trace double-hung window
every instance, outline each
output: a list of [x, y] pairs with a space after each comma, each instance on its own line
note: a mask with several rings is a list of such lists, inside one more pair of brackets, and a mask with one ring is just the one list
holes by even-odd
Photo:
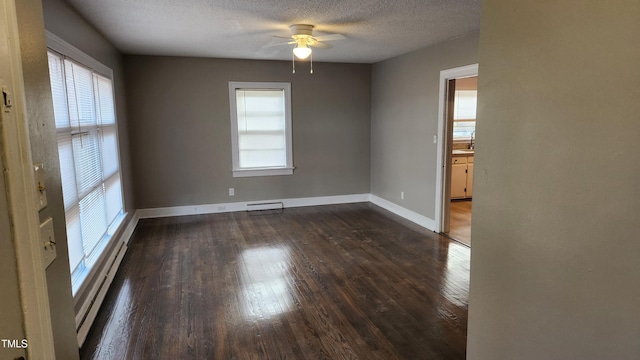
[[233, 177], [280, 175], [291, 175], [293, 170], [291, 127], [291, 83], [234, 82], [230, 82], [229, 86], [231, 118]]
[[73, 294], [75, 294], [106, 247], [110, 239], [124, 218], [113, 88], [110, 73], [99, 72], [88, 66], [75, 61], [57, 52], [49, 50], [48, 56], [63, 193]]
[[469, 140], [475, 131], [476, 123], [477, 99], [477, 90], [455, 90], [454, 107], [454, 111], [453, 118], [454, 122], [453, 127], [453, 140]]

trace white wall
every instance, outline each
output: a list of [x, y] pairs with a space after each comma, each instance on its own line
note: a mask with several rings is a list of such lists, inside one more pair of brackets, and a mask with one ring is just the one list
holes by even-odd
[[474, 190], [473, 239], [468, 340], [468, 359], [595, 359], [640, 359], [640, 160], [640, 1], [536, 2], [510, 2], [487, 0], [483, 4], [480, 56], [478, 134]]
[[[440, 71], [461, 66], [477, 63], [478, 33], [467, 36], [420, 50], [375, 64], [372, 72], [371, 169], [371, 190], [373, 194], [433, 220], [435, 216], [437, 156], [437, 145], [432, 142], [438, 130], [438, 103]], [[400, 195], [401, 191], [405, 193], [404, 201]]]

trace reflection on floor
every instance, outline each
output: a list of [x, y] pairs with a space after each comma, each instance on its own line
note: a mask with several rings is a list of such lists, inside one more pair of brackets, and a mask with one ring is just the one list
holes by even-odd
[[81, 359], [392, 359], [465, 359], [466, 345], [470, 248], [440, 236], [371, 204], [364, 203], [285, 209], [279, 212], [241, 212], [140, 220], [123, 261], [81, 351]]
[[456, 200], [451, 202], [450, 215], [450, 230], [448, 234], [450, 237], [470, 246], [471, 244], [471, 226], [472, 204], [472, 200]]

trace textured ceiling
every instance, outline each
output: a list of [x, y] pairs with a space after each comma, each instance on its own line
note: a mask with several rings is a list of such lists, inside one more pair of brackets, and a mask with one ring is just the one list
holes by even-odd
[[284, 41], [274, 36], [289, 36], [289, 25], [299, 23], [316, 25], [314, 34], [337, 33], [344, 35], [349, 39], [331, 42], [332, 48], [313, 50], [314, 61], [373, 63], [473, 32], [479, 28], [481, 0], [189, 0], [66, 0], [97, 28], [122, 52], [132, 54], [283, 60], [291, 59], [291, 46], [264, 46]]

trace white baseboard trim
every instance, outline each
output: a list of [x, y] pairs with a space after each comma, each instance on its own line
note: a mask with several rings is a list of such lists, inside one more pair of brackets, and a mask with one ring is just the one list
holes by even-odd
[[352, 195], [346, 195], [315, 197], [265, 200], [260, 201], [240, 202], [212, 204], [157, 208], [139, 209], [136, 213], [140, 219], [165, 217], [219, 213], [246, 211], [248, 205], [253, 204], [282, 202], [285, 209], [286, 208], [326, 205], [365, 202], [369, 202], [371, 194], [354, 194]]
[[285, 208], [328, 205], [365, 202], [370, 202], [419, 225], [431, 231], [435, 231], [435, 220], [429, 218], [372, 194], [359, 194], [301, 198], [279, 199], [273, 199], [260, 201], [238, 202], [184, 206], [140, 209], [136, 212], [136, 216], [140, 219], [192, 215], [234, 212], [243, 211], [247, 211], [247, 205], [282, 202]]
[[140, 218], [139, 214], [139, 210], [136, 210], [131, 220], [123, 232], [121, 236], [121, 241], [122, 239], [127, 246], [129, 242], [137, 225]]
[[372, 194], [370, 202], [385, 209], [410, 221], [411, 221], [431, 231], [435, 231], [435, 220], [429, 218], [419, 214], [413, 211], [396, 204]]
[[90, 292], [76, 317], [76, 326], [80, 325], [77, 331], [77, 336], [78, 346], [81, 347], [97, 315], [99, 309], [127, 250], [127, 246], [140, 218], [136, 210], [132, 218], [116, 240], [116, 244], [110, 256], [105, 263]]

